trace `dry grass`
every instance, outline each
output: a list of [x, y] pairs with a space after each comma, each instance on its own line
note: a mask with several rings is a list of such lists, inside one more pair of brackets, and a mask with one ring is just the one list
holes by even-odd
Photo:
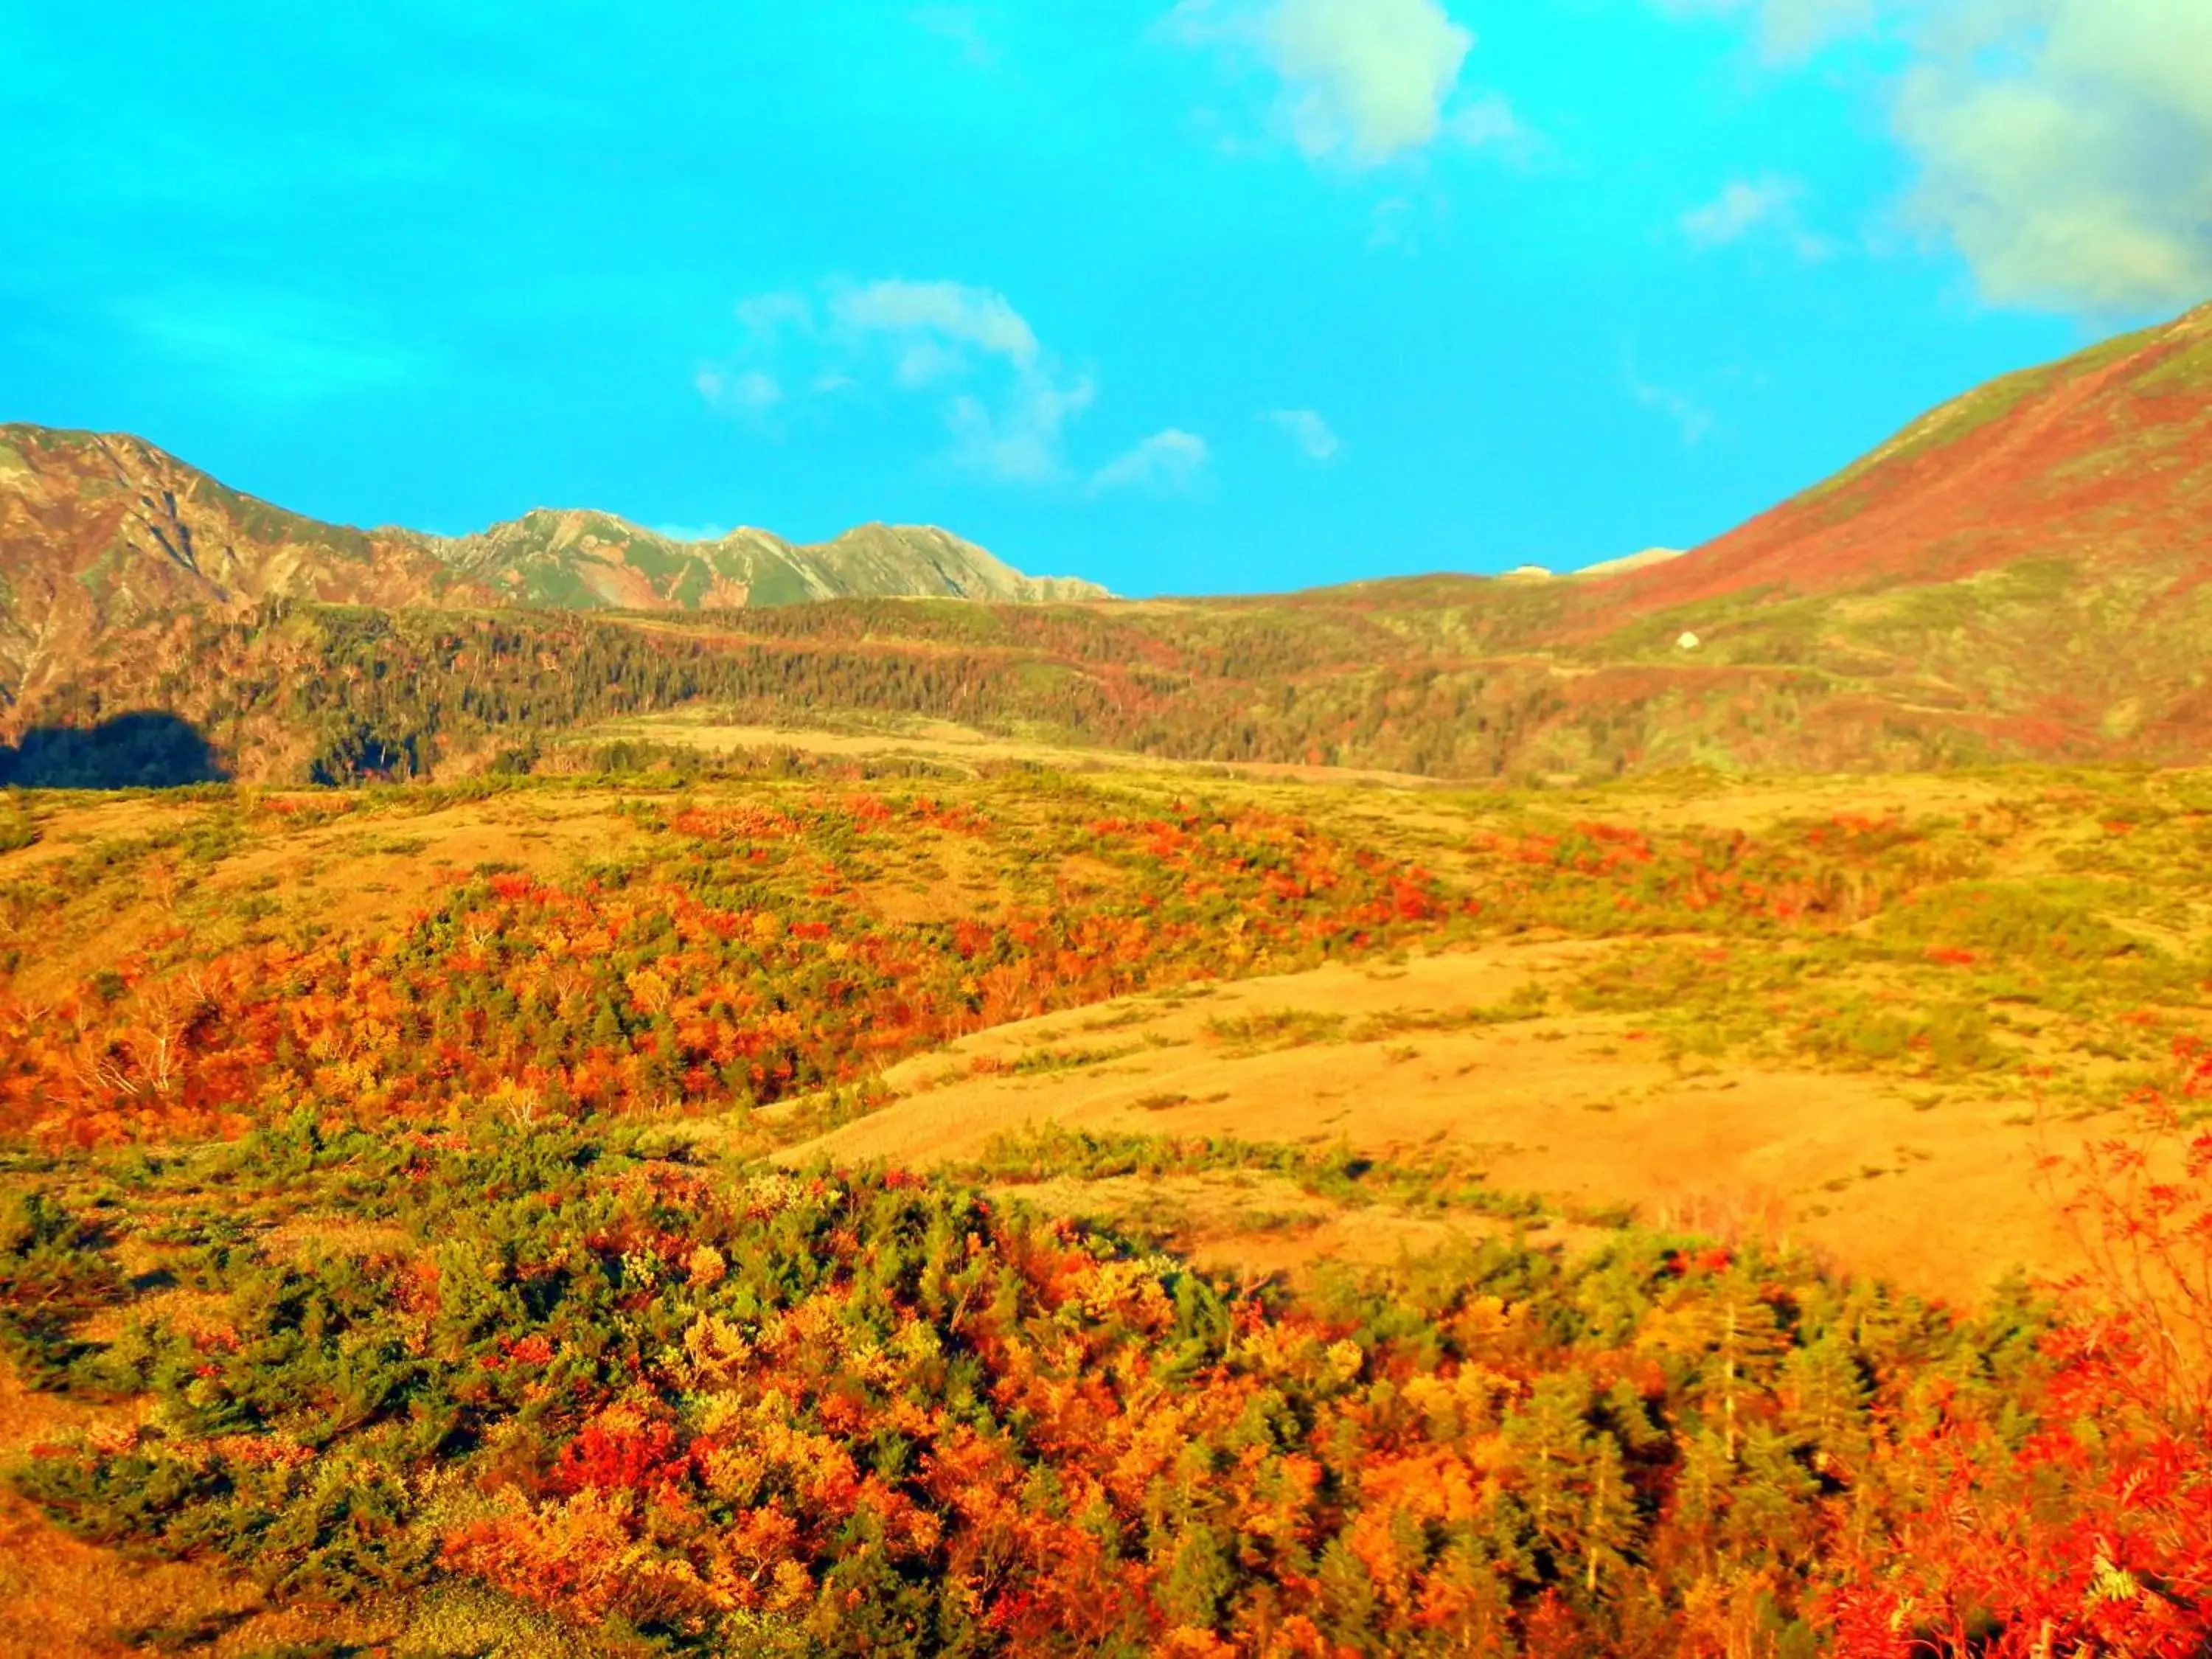
[[1045, 743], [993, 734], [943, 720], [845, 717], [837, 727], [809, 728], [726, 723], [710, 710], [682, 710], [610, 723], [580, 735], [579, 743], [595, 744], [628, 740], [676, 744], [717, 754], [786, 750], [859, 761], [922, 760], [971, 777], [1006, 766], [1041, 767], [1071, 772], [1108, 770], [1196, 778], [1303, 783], [1330, 783], [1425, 790], [1438, 787], [1431, 778], [1407, 773], [1270, 763], [1169, 762], [1115, 750]]
[[[1881, 1079], [1790, 1067], [1684, 1068], [1624, 1016], [1571, 1014], [1423, 1030], [1409, 1057], [1402, 1033], [1446, 1012], [1502, 1006], [1529, 983], [1563, 982], [1612, 947], [1573, 942], [1488, 948], [1410, 961], [1395, 979], [1340, 967], [1224, 987], [1216, 996], [1157, 1012], [1146, 1030], [1164, 1042], [1098, 1069], [1018, 1069], [1023, 1055], [1064, 1053], [1084, 1025], [1160, 1004], [1148, 1000], [1015, 1025], [964, 1039], [951, 1052], [1000, 1067], [941, 1081], [943, 1054], [893, 1069], [893, 1088], [935, 1085], [785, 1154], [930, 1164], [976, 1157], [995, 1136], [1043, 1122], [1103, 1133], [1191, 1135], [1310, 1146], [1341, 1140], [1371, 1156], [1443, 1150], [1480, 1160], [1495, 1188], [1545, 1194], [1570, 1214], [1630, 1211], [1656, 1224], [1805, 1243], [1849, 1266], [1942, 1297], [1971, 1301], [2014, 1262], [2055, 1271], [2070, 1264], [2069, 1243], [2032, 1178], [2039, 1145], [2013, 1102], [1964, 1092], [1924, 1109], [1925, 1097]], [[1239, 1224], [1215, 1185], [1181, 1194], [1192, 1212], [1176, 1231], [1217, 1261], [1273, 1269], [1312, 1251]], [[1224, 1042], [1218, 1031], [1294, 1031], [1305, 1022], [1327, 1036], [1293, 1047]]]

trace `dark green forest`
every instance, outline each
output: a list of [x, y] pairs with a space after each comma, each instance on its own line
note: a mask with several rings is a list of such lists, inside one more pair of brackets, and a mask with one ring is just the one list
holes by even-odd
[[[319, 783], [443, 775], [464, 756], [526, 766], [549, 744], [611, 721], [698, 706], [738, 724], [806, 726], [850, 717], [936, 719], [1012, 737], [1105, 748], [1178, 761], [1345, 767], [1474, 781], [1563, 770], [1589, 777], [1758, 749], [1770, 736], [1802, 746], [1826, 692], [1814, 680], [1783, 670], [1687, 682], [1629, 666], [1562, 674], [1543, 659], [1480, 656], [1459, 611], [1285, 602], [1118, 607], [988, 607], [950, 602], [858, 601], [686, 617], [384, 611], [271, 603], [246, 616], [189, 613], [110, 641], [97, 663], [43, 699], [40, 717], [54, 726], [88, 726], [126, 711], [162, 709], [194, 723], [238, 775]], [[1918, 727], [1885, 713], [1872, 732], [1845, 710], [1837, 741], [1878, 748], [1894, 763], [1972, 758], [1974, 743], [1936, 722]]]

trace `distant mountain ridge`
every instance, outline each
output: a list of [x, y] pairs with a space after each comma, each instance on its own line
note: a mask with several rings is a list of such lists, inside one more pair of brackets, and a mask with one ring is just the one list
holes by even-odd
[[795, 544], [762, 530], [738, 530], [714, 543], [684, 543], [602, 512], [539, 510], [470, 537], [443, 538], [393, 527], [364, 530], [322, 523], [245, 495], [140, 438], [0, 423], [0, 708], [18, 702], [74, 670], [104, 635], [182, 608], [234, 608], [275, 598], [384, 607], [512, 605], [650, 611], [777, 605], [842, 597], [950, 598], [1012, 604], [1105, 599], [1106, 589], [1078, 578], [1030, 578], [958, 536], [931, 527], [865, 525], [818, 546]]
[[1105, 588], [1079, 579], [1029, 577], [971, 543], [936, 527], [864, 524], [823, 544], [797, 544], [758, 528], [738, 528], [714, 541], [681, 540], [596, 510], [538, 509], [475, 535], [453, 539], [404, 535], [469, 578], [501, 592], [513, 603], [561, 608], [687, 609], [774, 605], [856, 597], [942, 597], [1018, 604], [1104, 599]]
[[[0, 710], [0, 743], [40, 722], [70, 732], [127, 711], [165, 711], [191, 725], [237, 776], [441, 775], [583, 741], [613, 720], [691, 708], [763, 727], [891, 716], [1184, 759], [1370, 769], [1448, 778], [1600, 777], [1681, 766], [1759, 771], [1869, 771], [2027, 760], [2201, 764], [2212, 758], [2212, 307], [1954, 398], [1826, 482], [1686, 554], [1661, 549], [1578, 572], [1382, 578], [1286, 595], [1118, 603], [929, 605], [861, 596], [793, 607], [830, 587], [1050, 601], [1072, 590], [1023, 578], [944, 532], [867, 527], [815, 550], [751, 532], [688, 544], [597, 514], [544, 512], [459, 540], [323, 526], [240, 496], [132, 441], [0, 432], [0, 684], [13, 671], [25, 701]], [[744, 595], [744, 612], [684, 618]], [[256, 609], [257, 595], [312, 601]]]

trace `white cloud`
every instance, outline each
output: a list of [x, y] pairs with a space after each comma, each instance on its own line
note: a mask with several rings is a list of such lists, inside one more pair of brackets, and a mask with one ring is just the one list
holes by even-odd
[[1922, 165], [1907, 210], [1915, 222], [1948, 239], [1968, 260], [1985, 295], [1995, 302], [2125, 312], [2184, 306], [2212, 295], [2212, 7], [2201, 0], [2001, 0], [1969, 9], [1946, 6], [1905, 81], [1897, 107], [1898, 130]]
[[1737, 243], [1758, 233], [1784, 239], [1802, 258], [1823, 258], [1833, 251], [1830, 242], [1805, 228], [1798, 209], [1804, 190], [1798, 182], [1770, 175], [1759, 179], [1734, 179], [1712, 200], [1684, 214], [1679, 222], [1685, 237], [1695, 246], [1706, 248]]
[[1731, 181], [1714, 200], [1685, 214], [1680, 220], [1681, 229], [1693, 244], [1705, 247], [1739, 241], [1749, 230], [1790, 213], [1800, 190], [1794, 185], [1771, 178], [1755, 182], [1740, 179]]
[[1066, 426], [1090, 407], [1095, 392], [1088, 379], [1061, 386], [1048, 376], [1024, 375], [995, 408], [971, 394], [956, 398], [946, 414], [956, 443], [953, 460], [965, 469], [1006, 483], [1049, 483], [1066, 476], [1064, 441]]
[[1137, 489], [1160, 495], [1188, 494], [1198, 485], [1210, 461], [1209, 447], [1201, 436], [1176, 428], [1169, 428], [1149, 437], [1100, 470], [1091, 481], [1096, 490]]
[[1309, 157], [1342, 157], [1356, 165], [1371, 166], [1449, 137], [1471, 145], [1522, 140], [1527, 135], [1504, 100], [1491, 94], [1455, 110], [1452, 106], [1475, 36], [1452, 20], [1440, 0], [1180, 0], [1163, 26], [1169, 37], [1188, 45], [1219, 47], [1264, 64], [1279, 82], [1278, 115], [1294, 141]]
[[734, 371], [710, 366], [702, 368], [695, 378], [696, 387], [709, 404], [750, 415], [763, 415], [782, 402], [785, 393], [776, 376], [758, 369]]
[[1341, 450], [1339, 438], [1319, 412], [1307, 409], [1285, 410], [1267, 410], [1261, 417], [1280, 429], [1308, 459], [1322, 463], [1331, 461]]
[[2097, 313], [2143, 312], [2185, 306], [2212, 294], [2212, 6], [2204, 0], [1654, 0], [1672, 13], [1739, 13], [1756, 19], [1770, 56], [1802, 56], [1841, 37], [1877, 29], [1902, 41], [1907, 62], [1894, 94], [1894, 128], [1919, 170], [1905, 206], [1909, 222], [1961, 252], [1984, 296], [1995, 303]]
[[700, 389], [712, 401], [761, 412], [784, 400], [781, 368], [799, 356], [795, 382], [818, 398], [874, 391], [934, 399], [952, 442], [947, 459], [963, 470], [1004, 482], [1033, 484], [1064, 481], [1073, 476], [1066, 454], [1067, 431], [1095, 399], [1091, 377], [1064, 368], [1011, 301], [994, 290], [953, 283], [887, 279], [864, 283], [830, 283], [814, 297], [782, 292], [756, 296], [737, 307], [749, 337], [738, 362], [702, 370]]
[[1285, 80], [1295, 131], [1302, 149], [1314, 156], [1347, 149], [1358, 160], [1373, 161], [1432, 142], [1442, 130], [1443, 108], [1474, 43], [1472, 33], [1453, 23], [1437, 0], [1285, 0], [1272, 18], [1268, 40], [1273, 62]]
[[857, 335], [887, 334], [921, 337], [954, 351], [964, 344], [1026, 366], [1036, 359], [1039, 343], [1028, 324], [1001, 294], [947, 282], [916, 283], [891, 279], [841, 291], [831, 296], [830, 312], [835, 325]]
[[712, 543], [720, 541], [732, 533], [730, 526], [716, 524], [694, 526], [666, 525], [653, 526], [656, 533], [672, 541], [688, 544]]

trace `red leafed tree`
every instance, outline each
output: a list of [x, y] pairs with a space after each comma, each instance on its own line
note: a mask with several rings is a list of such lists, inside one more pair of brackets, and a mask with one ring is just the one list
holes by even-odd
[[2009, 1444], [1993, 1425], [1955, 1420], [1889, 1455], [1903, 1485], [1917, 1481], [1924, 1496], [1898, 1525], [1848, 1534], [1843, 1589], [1830, 1605], [1841, 1652], [1881, 1659], [1934, 1655], [2033, 1659], [2087, 1654], [2142, 1659], [2200, 1659], [2212, 1642], [2212, 1133], [2190, 1134], [2164, 1100], [2153, 1098], [2141, 1133], [2098, 1141], [2046, 1170], [2078, 1188], [2065, 1202], [2089, 1267], [2063, 1288], [2077, 1311], [2043, 1343], [2051, 1373], [2035, 1431]]

